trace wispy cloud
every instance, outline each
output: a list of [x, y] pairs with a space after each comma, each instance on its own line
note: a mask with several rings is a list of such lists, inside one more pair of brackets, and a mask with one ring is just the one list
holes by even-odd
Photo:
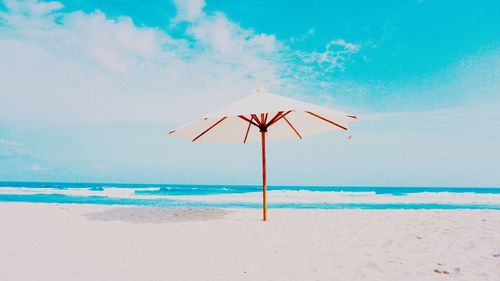
[[186, 21], [190, 22], [194, 21], [198, 19], [204, 15], [203, 9], [205, 5], [205, 0], [173, 0], [177, 8], [177, 15], [172, 21], [174, 24], [179, 22]]
[[336, 39], [326, 46], [325, 53], [306, 53], [293, 50], [278, 40], [273, 34], [257, 33], [229, 20], [221, 11], [210, 14], [204, 13], [204, 1], [176, 1], [178, 13], [171, 23], [185, 22], [185, 36], [177, 37], [157, 28], [139, 27], [127, 16], [112, 19], [100, 11], [88, 13], [80, 11], [64, 13], [60, 2], [44, 2], [7, 0], [5, 4], [7, 10], [0, 13], [1, 24], [0, 29], [0, 83], [2, 87], [0, 102], [9, 106], [0, 112], [0, 120], [7, 122], [61, 123], [76, 122], [164, 122], [176, 119], [187, 108], [202, 107], [208, 111], [248, 93], [256, 83], [262, 83], [280, 92], [301, 94], [299, 84], [304, 85], [317, 74], [313, 68], [302, 68], [303, 64], [317, 64], [328, 70], [345, 67], [346, 57], [357, 51], [358, 46]]
[[25, 144], [18, 141], [13, 140], [9, 139], [0, 139], [0, 161], [9, 159], [16, 160], [25, 160], [29, 161], [33, 159], [31, 155], [28, 151], [29, 149]]
[[42, 167], [36, 164], [34, 164], [28, 169], [33, 172], [38, 172], [42, 170]]
[[13, 147], [17, 147], [22, 146], [22, 144], [16, 141], [5, 139], [0, 139], [0, 147], [2, 146]]
[[311, 28], [306, 31], [306, 32], [301, 35], [297, 37], [292, 37], [288, 40], [293, 43], [296, 42], [302, 42], [306, 40], [310, 37], [311, 37], [315, 34], [316, 30], [313, 28]]
[[346, 63], [350, 58], [353, 54], [357, 53], [360, 49], [360, 45], [358, 45], [344, 41], [343, 39], [335, 39], [337, 40], [332, 40], [326, 45], [325, 50], [321, 52], [301, 53], [301, 57], [305, 62], [309, 63], [318, 64], [323, 70], [330, 71], [337, 68], [340, 69], [344, 69]]

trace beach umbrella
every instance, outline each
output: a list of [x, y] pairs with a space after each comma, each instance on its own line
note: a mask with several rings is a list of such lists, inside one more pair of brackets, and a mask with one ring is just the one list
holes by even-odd
[[306, 136], [331, 131], [347, 131], [350, 123], [357, 118], [356, 116], [324, 107], [267, 92], [263, 87], [257, 87], [253, 94], [215, 112], [208, 114], [193, 122], [169, 132], [169, 135], [186, 138], [194, 142], [220, 142], [224, 143], [233, 142], [245, 144], [250, 141], [261, 141], [262, 150], [263, 202], [263, 220], [267, 221], [267, 201], [266, 192], [267, 188], [266, 173], [266, 140], [294, 138], [299, 140]]

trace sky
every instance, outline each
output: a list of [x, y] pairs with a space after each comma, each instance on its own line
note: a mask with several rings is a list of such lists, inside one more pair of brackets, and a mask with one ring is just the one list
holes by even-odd
[[129, 183], [212, 184], [259, 184], [261, 180], [260, 145], [194, 143], [166, 136], [166, 132], [250, 94], [257, 85], [263, 85], [271, 92], [344, 111], [360, 117], [350, 128], [349, 135], [332, 133], [296, 140], [268, 142], [268, 185], [382, 186], [465, 186], [500, 187], [500, 1], [425, 0], [371, 1], [271, 1], [169, 0], [131, 1], [64, 0], [56, 2], [2, 0], [0, 4], [0, 181], [114, 182]]

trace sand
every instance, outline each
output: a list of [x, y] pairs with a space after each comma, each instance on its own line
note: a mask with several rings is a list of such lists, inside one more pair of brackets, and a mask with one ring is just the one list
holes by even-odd
[[140, 207], [55, 204], [0, 203], [0, 280], [262, 280], [493, 280], [500, 281], [500, 211], [476, 210], [303, 210], [273, 209], [269, 211], [270, 221], [260, 222], [260, 210], [238, 209], [163, 209]]

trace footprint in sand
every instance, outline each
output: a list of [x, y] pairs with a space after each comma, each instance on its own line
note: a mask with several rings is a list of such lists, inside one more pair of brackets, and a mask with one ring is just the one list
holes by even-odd
[[443, 263], [437, 263], [437, 265], [438, 267], [434, 269], [434, 272], [440, 274], [448, 275], [452, 272], [456, 274], [459, 274], [461, 270], [461, 268], [459, 267], [455, 267], [451, 270], [447, 268], [450, 268], [445, 266], [447, 265]]
[[448, 275], [449, 273], [449, 272], [445, 270], [435, 269], [434, 270], [435, 273]]

